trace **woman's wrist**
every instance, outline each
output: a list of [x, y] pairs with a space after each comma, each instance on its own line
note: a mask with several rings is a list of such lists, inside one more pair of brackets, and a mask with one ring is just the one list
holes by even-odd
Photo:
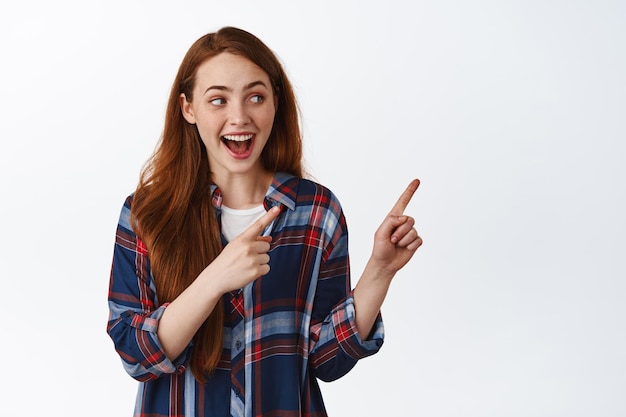
[[228, 290], [222, 286], [217, 274], [214, 271], [211, 263], [203, 270], [197, 278], [196, 282], [201, 292], [206, 295], [210, 304], [214, 304], [210, 302], [212, 301], [217, 302]]
[[386, 262], [381, 262], [372, 257], [371, 256], [366, 265], [363, 276], [375, 281], [387, 282], [391, 282], [396, 272], [388, 268]]

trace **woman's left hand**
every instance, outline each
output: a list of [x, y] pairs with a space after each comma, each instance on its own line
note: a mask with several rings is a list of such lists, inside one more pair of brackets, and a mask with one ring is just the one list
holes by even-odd
[[412, 257], [415, 252], [422, 244], [422, 240], [418, 233], [414, 227], [415, 222], [413, 218], [404, 214], [404, 211], [408, 205], [413, 195], [419, 186], [420, 181], [416, 178], [409, 185], [398, 200], [377, 230], [374, 237], [374, 244], [370, 261], [392, 274], [394, 274], [406, 264]]
[[408, 205], [420, 182], [416, 178], [408, 186], [375, 233], [372, 254], [354, 290], [354, 300], [356, 312], [356, 324], [358, 332], [363, 338], [370, 333], [395, 273], [407, 263], [422, 244], [422, 240], [414, 227], [414, 218], [404, 215], [404, 211]]

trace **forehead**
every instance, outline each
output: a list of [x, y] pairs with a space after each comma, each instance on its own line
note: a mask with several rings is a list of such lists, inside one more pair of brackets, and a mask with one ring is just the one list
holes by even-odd
[[227, 52], [224, 52], [209, 59], [201, 64], [198, 68], [196, 74], [196, 86], [200, 88], [206, 87], [214, 85], [226, 87], [233, 89], [244, 86], [256, 81], [262, 81], [269, 89], [271, 84], [267, 73], [247, 58], [242, 56]]

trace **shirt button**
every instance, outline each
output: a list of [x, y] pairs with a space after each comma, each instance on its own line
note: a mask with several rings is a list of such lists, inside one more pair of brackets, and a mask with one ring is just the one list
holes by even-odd
[[238, 351], [241, 347], [242, 345], [242, 342], [240, 341], [236, 341], [235, 346], [235, 347]]

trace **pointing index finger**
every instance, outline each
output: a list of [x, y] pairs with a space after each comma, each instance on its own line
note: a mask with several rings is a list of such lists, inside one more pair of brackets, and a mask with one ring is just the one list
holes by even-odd
[[413, 195], [419, 186], [420, 182], [418, 179], [414, 179], [408, 186], [402, 194], [391, 210], [389, 214], [398, 215], [403, 215], [404, 211], [408, 205]]
[[246, 233], [254, 236], [258, 236], [262, 234], [266, 227], [277, 217], [280, 212], [280, 208], [278, 206], [274, 206], [269, 210], [260, 218], [253, 223], [247, 230]]

